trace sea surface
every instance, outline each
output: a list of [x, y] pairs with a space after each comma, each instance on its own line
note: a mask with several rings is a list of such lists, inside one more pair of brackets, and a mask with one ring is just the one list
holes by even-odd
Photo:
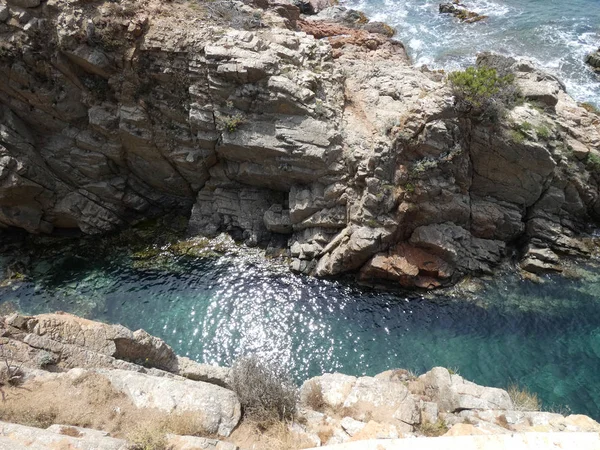
[[600, 80], [584, 63], [585, 56], [600, 46], [600, 0], [462, 0], [469, 10], [488, 16], [486, 20], [472, 24], [461, 23], [451, 15], [438, 13], [439, 4], [451, 0], [342, 0], [342, 5], [364, 11], [373, 20], [385, 21], [397, 29], [397, 38], [404, 43], [414, 63], [418, 65], [425, 64], [432, 68], [459, 69], [474, 63], [476, 52], [493, 51], [507, 55], [526, 57], [564, 81], [568, 91], [576, 100], [590, 102], [600, 107]]
[[453, 291], [432, 298], [371, 290], [346, 281], [323, 280], [293, 274], [284, 268], [267, 263], [264, 259], [233, 256], [194, 258], [173, 257], [159, 263], [134, 261], [125, 256], [118, 258], [98, 258], [92, 253], [66, 252], [60, 255], [29, 260], [29, 277], [0, 288], [0, 309], [16, 308], [31, 314], [63, 310], [110, 323], [120, 323], [132, 329], [142, 328], [166, 340], [178, 353], [206, 363], [229, 364], [241, 355], [256, 355], [288, 369], [299, 383], [312, 376], [333, 371], [356, 375], [373, 375], [391, 368], [406, 368], [420, 374], [438, 365], [447, 367], [480, 384], [502, 387], [516, 384], [537, 394], [546, 409], [587, 414], [600, 420], [600, 276], [596, 269], [579, 265], [573, 278], [547, 277], [542, 284], [525, 281], [510, 273], [470, 285], [463, 295]]

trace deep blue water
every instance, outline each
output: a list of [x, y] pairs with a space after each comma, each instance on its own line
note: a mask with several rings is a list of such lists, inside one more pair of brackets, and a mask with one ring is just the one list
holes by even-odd
[[374, 291], [345, 282], [321, 280], [292, 274], [283, 269], [273, 269], [256, 259], [233, 257], [173, 260], [164, 267], [134, 267], [125, 257], [120, 261], [97, 260], [88, 255], [65, 255], [32, 262], [35, 268], [28, 281], [0, 289], [0, 302], [11, 302], [24, 312], [35, 313], [63, 310], [112, 323], [121, 323], [133, 329], [142, 328], [165, 339], [179, 353], [203, 362], [228, 364], [241, 354], [257, 354], [284, 366], [300, 381], [326, 371], [373, 375], [389, 368], [403, 367], [421, 373], [437, 365], [453, 368], [467, 378], [482, 384], [503, 387], [516, 383], [538, 393], [545, 407], [587, 414], [600, 419], [600, 277], [595, 271], [580, 267], [581, 279], [546, 278], [544, 284], [536, 284], [507, 274], [481, 283], [485, 287], [468, 296], [424, 298]]
[[525, 57], [558, 76], [566, 83], [569, 93], [579, 101], [588, 101], [600, 106], [600, 79], [584, 65], [584, 56], [600, 46], [600, 0], [462, 0], [469, 9], [488, 16], [485, 21], [472, 24], [464, 24], [446, 14], [439, 14], [437, 5], [447, 0], [342, 0], [343, 5], [365, 11], [371, 19], [385, 21], [399, 30], [397, 37], [405, 44], [414, 62], [419, 65], [426, 64], [432, 67], [454, 70], [473, 63], [477, 52], [492, 51]]

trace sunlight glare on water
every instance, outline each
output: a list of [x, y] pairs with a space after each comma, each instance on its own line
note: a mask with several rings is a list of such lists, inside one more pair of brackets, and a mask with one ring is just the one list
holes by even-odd
[[129, 261], [83, 261], [65, 257], [64, 261], [39, 261], [37, 276], [17, 288], [10, 287], [0, 290], [0, 300], [14, 303], [20, 309], [31, 314], [61, 310], [135, 329], [141, 328], [166, 340], [178, 353], [202, 362], [230, 365], [239, 355], [254, 354], [287, 368], [299, 382], [324, 372], [337, 371], [354, 375], [374, 375], [387, 369], [400, 367], [421, 373], [437, 365], [458, 369], [465, 377], [481, 384], [504, 387], [516, 382], [537, 393], [547, 407], [558, 406], [600, 418], [600, 279], [595, 270], [583, 270], [581, 280], [549, 279], [541, 286], [509, 276], [500, 277], [486, 283], [487, 289], [465, 299], [442, 297], [427, 299], [369, 290], [346, 282], [323, 280], [292, 274], [283, 269], [271, 270], [268, 266], [241, 258], [181, 259], [164, 268], [133, 268]]

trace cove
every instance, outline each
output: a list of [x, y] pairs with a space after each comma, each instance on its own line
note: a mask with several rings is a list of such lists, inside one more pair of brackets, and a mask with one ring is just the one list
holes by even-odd
[[484, 281], [485, 287], [467, 296], [437, 296], [430, 298], [371, 290], [348, 282], [317, 279], [294, 274], [265, 263], [262, 259], [231, 256], [196, 258], [183, 257], [173, 258], [163, 265], [135, 265], [127, 255], [117, 258], [98, 258], [92, 254], [66, 254], [30, 261], [31, 271], [26, 281], [0, 288], [0, 307], [11, 305], [26, 313], [35, 314], [60, 310], [111, 323], [120, 323], [132, 329], [142, 328], [166, 340], [178, 353], [202, 362], [228, 364], [241, 354], [257, 354], [289, 369], [299, 382], [324, 372], [336, 371], [356, 375], [373, 375], [390, 368], [402, 367], [421, 373], [437, 365], [453, 368], [463, 376], [480, 384], [503, 387], [516, 383], [538, 394], [545, 408], [600, 417], [600, 276], [590, 267], [579, 267], [579, 280], [548, 276], [541, 285], [508, 274]]

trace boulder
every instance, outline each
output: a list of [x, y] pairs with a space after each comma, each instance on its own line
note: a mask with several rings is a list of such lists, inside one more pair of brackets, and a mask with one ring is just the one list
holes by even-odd
[[586, 63], [591, 66], [592, 69], [596, 71], [600, 71], [600, 50], [598, 50], [587, 55], [586, 59]]
[[96, 372], [107, 378], [116, 389], [128, 396], [137, 408], [153, 408], [170, 413], [175, 412], [196, 412], [200, 414], [203, 428], [206, 432], [218, 434], [222, 436], [228, 436], [239, 423], [241, 416], [241, 407], [236, 395], [231, 391], [215, 385], [186, 379], [159, 377], [128, 371], [118, 370], [100, 370]]
[[7, 5], [5, 4], [0, 4], [0, 22], [5, 22], [10, 16], [10, 11]]
[[480, 410], [512, 410], [513, 406], [512, 402], [507, 392], [501, 389], [481, 386], [463, 379], [460, 375], [451, 375], [446, 368], [436, 367], [418, 378], [423, 381], [425, 385], [425, 392], [432, 401], [438, 404], [440, 412], [451, 412], [471, 409]]
[[420, 413], [416, 402], [404, 384], [370, 377], [351, 377], [340, 374], [325, 374], [319, 377], [312, 378], [304, 383], [301, 390], [301, 398], [305, 403], [310, 391], [314, 388], [314, 384], [318, 385], [323, 397], [325, 405], [335, 411], [343, 411], [346, 416], [346, 424], [353, 427], [358, 423], [347, 419], [353, 419], [360, 422], [367, 422], [371, 420], [380, 423], [393, 425], [399, 431], [412, 431], [414, 425], [420, 423]]

